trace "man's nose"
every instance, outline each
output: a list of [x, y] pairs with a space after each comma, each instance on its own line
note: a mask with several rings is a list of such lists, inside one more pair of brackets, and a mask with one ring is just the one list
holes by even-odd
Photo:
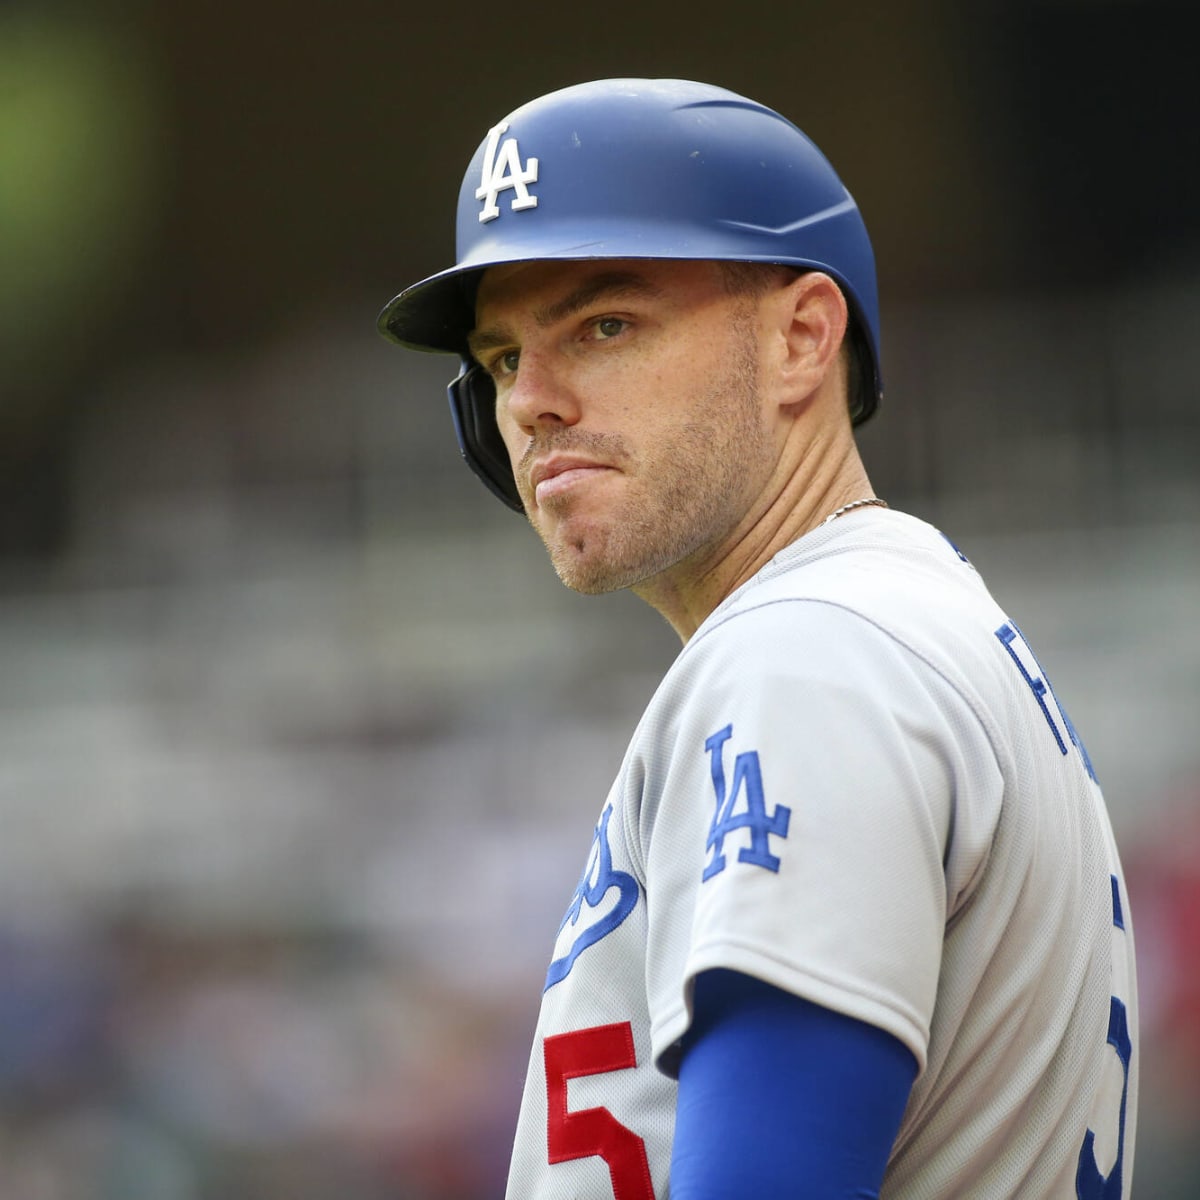
[[503, 400], [513, 421], [529, 434], [542, 425], [575, 424], [580, 416], [578, 398], [565, 374], [554, 362], [550, 355], [526, 349], [521, 352], [514, 380], [503, 396]]

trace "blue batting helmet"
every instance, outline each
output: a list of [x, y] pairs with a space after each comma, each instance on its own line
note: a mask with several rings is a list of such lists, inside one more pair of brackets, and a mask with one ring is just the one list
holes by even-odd
[[489, 267], [521, 261], [626, 258], [718, 260], [783, 264], [827, 273], [842, 287], [870, 360], [850, 409], [856, 425], [873, 414], [881, 396], [878, 301], [872, 248], [857, 205], [824, 156], [804, 133], [774, 110], [725, 89], [690, 81], [618, 79], [585, 83], [554, 92], [523, 105], [490, 130], [467, 169], [458, 197], [457, 264], [404, 290], [381, 311], [378, 328], [387, 338], [413, 349], [460, 354], [463, 368], [448, 390], [462, 455], [493, 493], [518, 512], [523, 510], [495, 419], [492, 381], [468, 353], [466, 339], [474, 324], [474, 296], [481, 273]]

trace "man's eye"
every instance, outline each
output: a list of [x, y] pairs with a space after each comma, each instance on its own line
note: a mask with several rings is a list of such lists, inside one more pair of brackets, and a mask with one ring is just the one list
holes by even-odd
[[514, 349], [503, 352], [494, 359], [490, 365], [490, 373], [494, 376], [501, 376], [513, 373], [517, 370], [520, 354], [519, 350]]
[[626, 322], [619, 318], [613, 317], [605, 317], [598, 320], [595, 324], [596, 335], [601, 339], [606, 339], [614, 337], [621, 333], [626, 326]]

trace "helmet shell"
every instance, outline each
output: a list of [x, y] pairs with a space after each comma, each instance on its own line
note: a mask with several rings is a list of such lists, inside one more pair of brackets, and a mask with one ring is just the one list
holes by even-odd
[[513, 507], [521, 509], [491, 411], [490, 380], [472, 364], [465, 340], [474, 323], [474, 294], [480, 275], [489, 267], [528, 260], [695, 259], [777, 263], [826, 272], [840, 284], [869, 352], [871, 377], [856, 399], [852, 416], [857, 424], [872, 415], [881, 396], [878, 303], [873, 252], [858, 206], [822, 153], [804, 133], [777, 112], [730, 91], [702, 83], [678, 80], [614, 79], [578, 84], [529, 101], [488, 131], [468, 166], [459, 192], [456, 264], [403, 290], [380, 313], [379, 328], [386, 337], [410, 348], [460, 354], [464, 369], [449, 391], [463, 454], [492, 490]]

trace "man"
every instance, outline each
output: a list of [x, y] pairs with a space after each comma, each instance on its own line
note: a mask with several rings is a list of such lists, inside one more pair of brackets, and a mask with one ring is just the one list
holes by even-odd
[[586, 593], [629, 587], [672, 623], [684, 645], [641, 721], [594, 831], [588, 860], [551, 955], [510, 1170], [508, 1196], [696, 1200], [730, 1197], [1129, 1197], [1138, 1070], [1132, 930], [1121, 868], [1091, 762], [1028, 644], [960, 552], [934, 530], [874, 496], [851, 429], [874, 413], [881, 391], [873, 252], [856, 204], [813, 143], [777, 113], [722, 89], [681, 81], [608, 80], [565, 89], [525, 104], [488, 132], [466, 174], [459, 199], [457, 265], [400, 293], [379, 318], [384, 334], [404, 345], [462, 356], [449, 396], [463, 454], [492, 492], [531, 521], [565, 584]]

